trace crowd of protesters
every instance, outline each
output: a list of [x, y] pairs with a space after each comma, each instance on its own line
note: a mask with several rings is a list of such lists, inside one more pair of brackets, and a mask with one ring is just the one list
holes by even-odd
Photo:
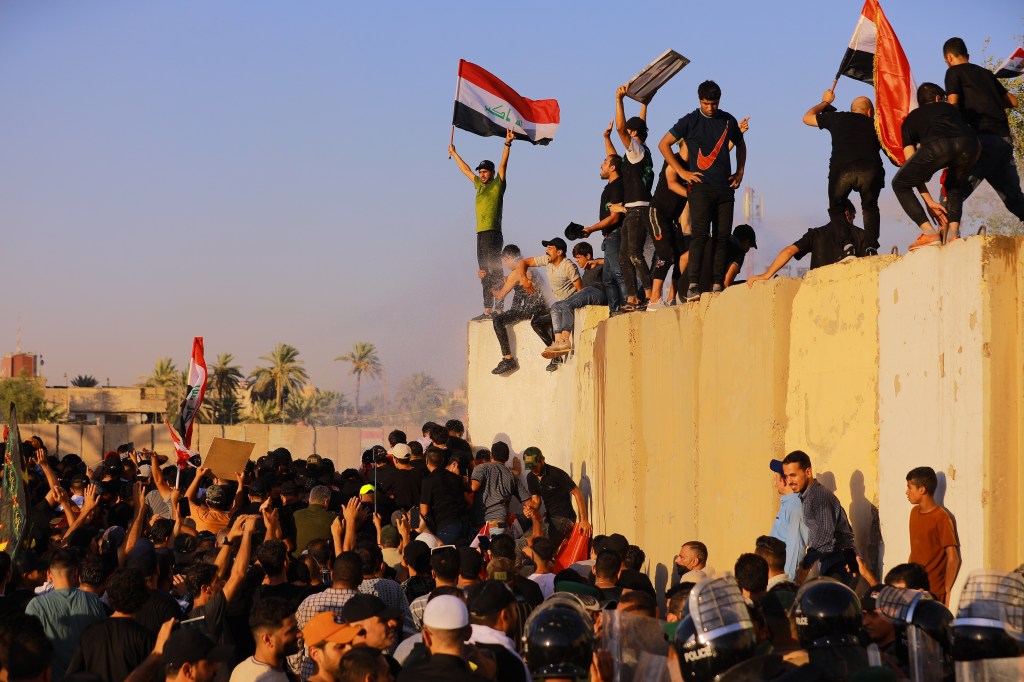
[[[485, 311], [473, 320], [492, 321], [503, 355], [493, 374], [505, 375], [519, 368], [505, 326], [527, 318], [544, 344], [548, 371], [555, 371], [571, 351], [574, 310], [589, 305], [608, 306], [610, 314], [657, 309], [695, 300], [736, 283], [747, 252], [758, 244], [751, 225], [734, 226], [735, 189], [742, 183], [747, 157], [744, 134], [749, 126], [718, 107], [723, 93], [715, 81], [704, 81], [697, 89], [699, 107], [678, 120], [657, 143], [664, 162], [656, 175], [648, 137], [647, 109], [653, 95], [642, 102], [638, 115], [626, 118], [623, 101], [629, 88], [621, 85], [615, 93], [615, 119], [605, 131], [600, 177], [605, 181], [596, 222], [587, 226], [573, 222], [565, 229], [565, 239], [578, 240], [600, 231], [604, 258], [595, 258], [592, 245], [582, 240], [571, 249], [561, 236], [542, 241], [545, 253], [524, 258], [519, 246], [503, 243], [502, 212], [510, 148], [516, 136], [509, 130], [498, 169], [486, 159], [473, 171], [450, 145], [449, 152], [476, 188], [477, 256]], [[1024, 222], [1024, 202], [1006, 110], [1018, 107], [1018, 101], [988, 69], [971, 63], [964, 40], [954, 37], [944, 43], [945, 87], [925, 82], [916, 90], [917, 105], [901, 125], [904, 162], [892, 179], [892, 189], [905, 213], [921, 231], [910, 250], [959, 240], [963, 203], [983, 180], [991, 184], [1009, 212]], [[811, 254], [810, 268], [878, 255], [880, 228], [879, 197], [886, 181], [872, 100], [858, 96], [847, 111], [835, 110], [833, 89], [803, 115], [804, 124], [830, 132], [832, 143], [827, 186], [828, 224], [810, 230], [780, 252], [764, 272], [751, 277], [748, 284], [773, 278], [791, 259]], [[531, 267], [544, 267], [554, 303], [550, 303]], [[941, 197], [933, 199], [925, 183], [942, 171]], [[849, 198], [853, 191], [859, 193], [865, 228], [855, 226], [856, 209]], [[612, 130], [623, 146], [622, 154], [616, 149]], [[647, 243], [654, 245], [649, 263], [645, 254]], [[510, 292], [514, 296], [507, 310], [502, 302]]]
[[[332, 460], [313, 454], [301, 460], [282, 448], [269, 452], [230, 478], [219, 478], [200, 462], [181, 470], [158, 453], [124, 446], [89, 468], [77, 455], [51, 456], [37, 437], [20, 446], [27, 476], [26, 532], [20, 545], [0, 553], [0, 672], [6, 680], [109, 681], [189, 680], [274, 681], [633, 679], [641, 638], [654, 661], [686, 679], [895, 679], [910, 676], [920, 663], [900, 640], [910, 625], [884, 607], [896, 597], [929, 601], [915, 610], [940, 618], [949, 634], [951, 614], [946, 609], [959, 569], [959, 544], [952, 518], [935, 499], [938, 478], [932, 468], [918, 467], [907, 474], [911, 555], [879, 584], [866, 559], [859, 556], [846, 512], [833, 493], [816, 479], [810, 457], [799, 450], [767, 464], [781, 499], [778, 516], [726, 572], [712, 569], [707, 544], [696, 539], [682, 543], [667, 592], [656, 592], [646, 553], [619, 533], [592, 537], [586, 499], [574, 479], [533, 446], [516, 455], [502, 441], [483, 449], [469, 444], [461, 422], [426, 423], [418, 439], [397, 431], [363, 454], [361, 468], [336, 471]], [[1012, 607], [1004, 613], [1024, 615], [1024, 576], [1003, 573]], [[955, 638], [937, 636], [942, 676], [951, 680]], [[1002, 649], [986, 647], [979, 659], [1013, 656], [1002, 639]], [[855, 673], [873, 670], [892, 677], [854, 678]], [[990, 614], [984, 628], [1003, 627]]]

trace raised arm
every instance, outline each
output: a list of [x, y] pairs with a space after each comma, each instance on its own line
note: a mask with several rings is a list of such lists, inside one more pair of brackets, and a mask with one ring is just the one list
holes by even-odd
[[194, 478], [186, 490], [186, 498], [189, 502], [189, 504], [199, 506], [203, 503], [197, 497], [200, 480], [211, 470], [207, 467], [201, 466], [196, 469]]
[[343, 546], [341, 551], [348, 551], [354, 549], [356, 544], [356, 533], [359, 523], [360, 502], [358, 496], [353, 496], [344, 507], [343, 511], [345, 531]]
[[124, 559], [133, 549], [141, 536], [144, 527], [146, 506], [145, 503], [145, 484], [141, 482], [136, 482], [133, 487], [133, 501], [135, 505], [135, 514], [125, 542], [119, 550], [118, 554], [119, 564], [123, 565]]
[[631, 146], [632, 142], [630, 135], [626, 132], [625, 123], [626, 121], [624, 111], [623, 99], [627, 90], [627, 85], [622, 85], [616, 91], [615, 97], [616, 99], [616, 109], [615, 126], [621, 141], [627, 149]]
[[802, 119], [804, 124], [813, 127], [818, 127], [817, 115], [821, 113], [830, 107], [835, 98], [834, 91], [830, 90], [825, 90], [822, 96], [822, 100], [817, 104], [811, 107], [804, 115]]
[[607, 127], [603, 135], [605, 151], [606, 156], [617, 154], [617, 151], [611, 139], [611, 132], [614, 127], [614, 121], [611, 121]]
[[165, 480], [162, 469], [159, 465], [155, 452], [150, 451], [150, 460], [154, 485], [162, 497], [167, 497], [171, 491], [171, 487]]
[[798, 247], [794, 245], [790, 245], [781, 250], [767, 270], [762, 274], [751, 277], [747, 283], [750, 288], [754, 282], [767, 280], [771, 278], [795, 256], [799, 251]]
[[460, 170], [471, 182], [475, 180], [475, 175], [466, 162], [460, 157], [456, 151], [454, 144], [450, 144], [448, 150], [450, 155], [456, 162]]
[[226, 601], [231, 602], [239, 592], [248, 570], [252, 543], [252, 536], [257, 524], [254, 516], [247, 516], [242, 532], [242, 538], [239, 549], [232, 566], [231, 573], [223, 589]]
[[506, 135], [501, 160], [497, 172], [500, 180], [505, 181], [509, 156], [512, 143], [515, 138], [515, 133], [514, 128], [509, 128]]

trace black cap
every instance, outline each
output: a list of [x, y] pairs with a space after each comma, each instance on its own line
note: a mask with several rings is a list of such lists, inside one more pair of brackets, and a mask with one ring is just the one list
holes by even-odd
[[476, 617], [484, 617], [496, 614], [515, 601], [515, 596], [509, 587], [503, 582], [492, 580], [489, 580], [469, 586], [466, 590], [467, 604], [470, 614]]
[[489, 160], [482, 160], [478, 165], [475, 170], [477, 171], [482, 170], [487, 170], [493, 172], [495, 171], [495, 166], [493, 162]]
[[603, 546], [603, 549], [615, 552], [620, 558], [624, 556], [629, 546], [628, 540], [622, 535], [618, 533], [614, 533], [607, 537]]
[[586, 234], [584, 231], [584, 226], [574, 222], [570, 222], [563, 232], [566, 238], [573, 241], [586, 238]]
[[377, 615], [381, 620], [401, 620], [404, 616], [399, 610], [389, 608], [378, 596], [370, 594], [358, 594], [352, 596], [344, 605], [341, 612], [342, 618], [348, 623], [356, 623]]
[[742, 224], [735, 227], [733, 233], [736, 238], [741, 241], [747, 240], [751, 243], [752, 248], [757, 248], [756, 235], [752, 227], [747, 224]]
[[196, 628], [182, 627], [172, 633], [164, 645], [162, 657], [163, 664], [179, 668], [185, 663], [195, 663], [201, 660], [228, 662], [233, 651], [233, 647], [215, 644], [212, 640]]
[[554, 237], [552, 240], [542, 241], [542, 245], [546, 247], [553, 246], [557, 249], [561, 250], [563, 253], [567, 253], [567, 247], [566, 243], [562, 238], [558, 237]]

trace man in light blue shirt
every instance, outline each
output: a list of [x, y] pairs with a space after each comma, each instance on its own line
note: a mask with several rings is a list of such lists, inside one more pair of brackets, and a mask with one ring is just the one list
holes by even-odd
[[808, 536], [808, 531], [803, 519], [802, 501], [799, 494], [790, 489], [783, 474], [782, 464], [781, 460], [771, 459], [770, 464], [773, 481], [781, 498], [778, 512], [769, 535], [786, 543], [786, 554], [785, 571], [791, 580], [795, 580], [800, 562], [805, 555]]
[[41, 622], [45, 633], [54, 646], [52, 676], [53, 682], [59, 682], [63, 679], [76, 645], [87, 627], [106, 618], [107, 614], [101, 601], [95, 594], [78, 589], [79, 582], [78, 567], [79, 560], [75, 552], [67, 548], [54, 552], [49, 562], [48, 579], [53, 585], [54, 589], [29, 601], [25, 610], [26, 615], [36, 616]]

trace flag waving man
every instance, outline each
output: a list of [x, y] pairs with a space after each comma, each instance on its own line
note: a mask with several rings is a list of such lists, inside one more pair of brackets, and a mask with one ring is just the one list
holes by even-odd
[[[546, 146], [553, 138], [559, 124], [560, 112], [557, 99], [533, 100], [523, 97], [497, 77], [480, 67], [460, 59], [452, 126], [452, 136], [448, 151], [450, 157], [455, 159], [464, 175], [473, 183], [476, 190], [476, 219], [478, 276], [481, 280], [484, 312], [473, 319], [477, 321], [491, 319], [496, 304], [492, 292], [501, 288], [504, 279], [500, 255], [503, 247], [502, 222], [503, 197], [506, 187], [506, 170], [512, 140], [519, 139]], [[501, 161], [497, 170], [491, 160], [482, 160], [473, 173], [469, 166], [455, 151], [453, 130], [457, 127], [481, 136], [504, 135], [505, 139]]]

